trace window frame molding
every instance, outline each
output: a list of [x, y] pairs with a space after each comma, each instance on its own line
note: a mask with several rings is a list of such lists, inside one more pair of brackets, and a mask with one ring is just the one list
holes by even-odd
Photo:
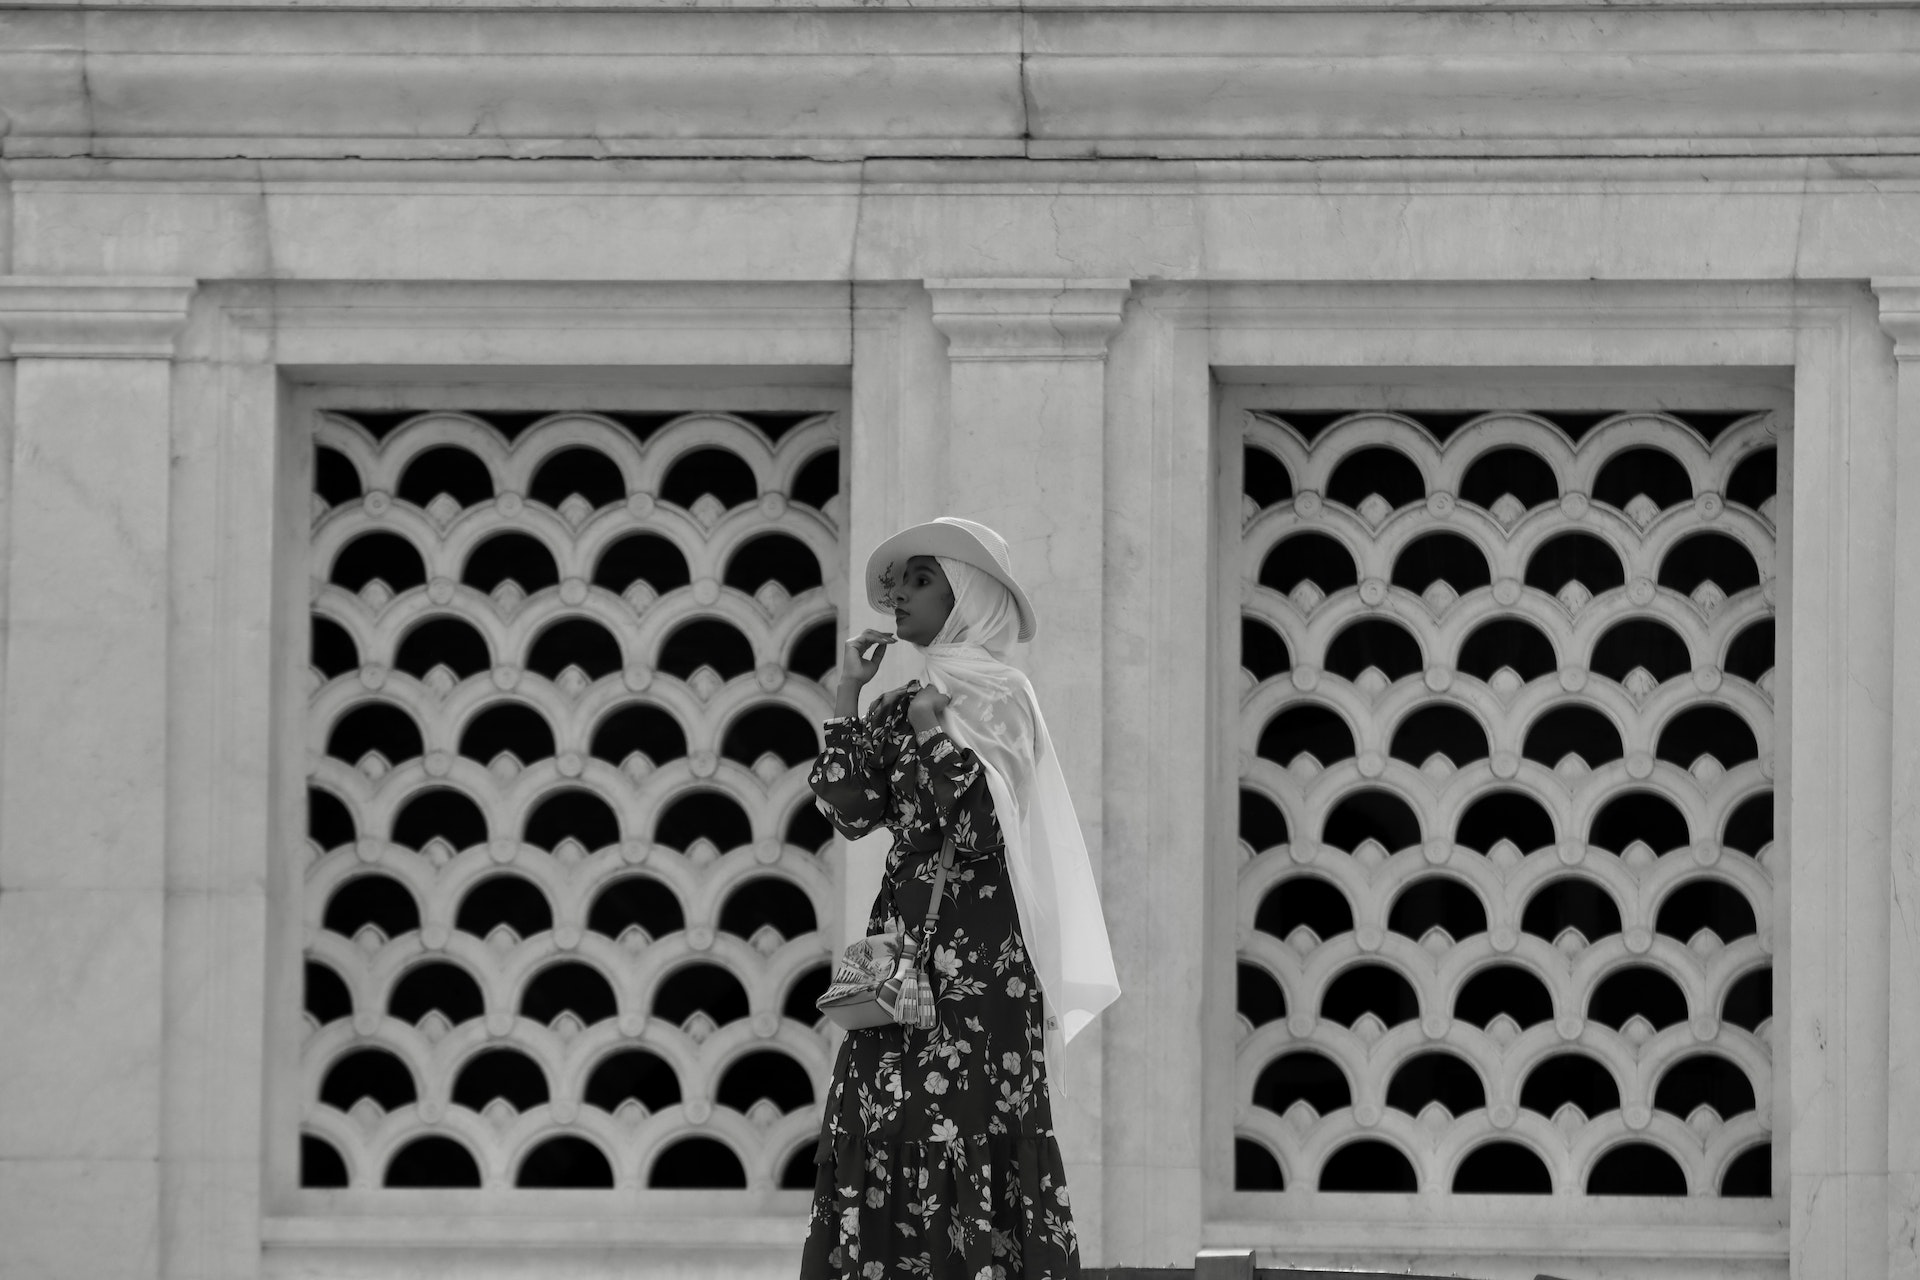
[[[1641, 1240], [1623, 1257], [1681, 1257], [1700, 1250], [1697, 1236], [1715, 1239], [1711, 1257], [1769, 1261], [1778, 1256], [1777, 1223], [1788, 1161], [1783, 1133], [1772, 1134], [1775, 1196], [1765, 1201], [1688, 1197], [1630, 1202], [1558, 1189], [1550, 1196], [1446, 1194], [1444, 1218], [1409, 1230], [1408, 1221], [1436, 1212], [1435, 1193], [1330, 1193], [1293, 1188], [1281, 1193], [1232, 1190], [1233, 1102], [1240, 1086], [1231, 1082], [1224, 1111], [1229, 1131], [1225, 1151], [1210, 1147], [1209, 1175], [1217, 1181], [1216, 1202], [1231, 1222], [1258, 1222], [1276, 1213], [1314, 1222], [1316, 1240], [1344, 1250], [1378, 1250], [1381, 1232], [1428, 1252], [1455, 1254], [1462, 1244], [1485, 1250], [1489, 1239], [1509, 1239], [1500, 1252], [1534, 1253], [1548, 1233], [1567, 1253], [1609, 1253], [1622, 1226], [1631, 1225]], [[1789, 476], [1793, 446], [1791, 371], [1777, 366], [1695, 370], [1677, 375], [1643, 367], [1620, 366], [1597, 378], [1589, 370], [1494, 370], [1477, 386], [1470, 366], [1437, 377], [1426, 370], [1394, 371], [1369, 382], [1344, 369], [1294, 370], [1295, 381], [1237, 381], [1220, 385], [1217, 397], [1219, 506], [1233, 518], [1221, 521], [1216, 589], [1226, 605], [1219, 625], [1238, 629], [1242, 588], [1239, 501], [1246, 416], [1263, 409], [1383, 409], [1398, 406], [1419, 409], [1572, 409], [1598, 406], [1601, 395], [1625, 411], [1649, 402], [1666, 409], [1770, 408], [1779, 414], [1783, 479]], [[1769, 1110], [1777, 1123], [1791, 1101], [1783, 1063], [1788, 1009], [1776, 1000], [1771, 1047], [1777, 1051]], [[1234, 832], [1223, 824], [1208, 852], [1211, 874], [1237, 882], [1239, 865], [1233, 850]], [[1209, 989], [1208, 1027], [1233, 1026], [1233, 986]], [[1774, 565], [1790, 565], [1792, 552], [1789, 504], [1781, 504]], [[1775, 888], [1770, 932], [1784, 931], [1790, 917], [1789, 889], [1784, 876]], [[1237, 728], [1242, 715], [1237, 683], [1228, 680], [1217, 716]], [[1790, 571], [1778, 574], [1780, 631], [1787, 631]], [[1780, 830], [1790, 830], [1790, 795], [1775, 778]], [[1210, 930], [1211, 942], [1240, 957], [1233, 929]], [[1777, 996], [1786, 980], [1776, 951], [1770, 958]], [[1230, 883], [1221, 904], [1228, 911], [1240, 910]], [[1515, 1227], [1517, 1208], [1540, 1223]], [[1221, 647], [1232, 649], [1234, 632], [1222, 630]], [[1788, 718], [1780, 706], [1775, 724]]]
[[[641, 1239], [674, 1241], [673, 1223], [706, 1214], [730, 1220], [758, 1215], [774, 1219], [805, 1214], [809, 1192], [646, 1191], [638, 1207], [627, 1189], [546, 1191], [519, 1188], [472, 1191], [350, 1190], [315, 1191], [298, 1186], [298, 1139], [302, 1109], [316, 1082], [300, 1077], [313, 1066], [298, 1062], [301, 1035], [300, 968], [309, 955], [305, 935], [311, 907], [303, 901], [305, 833], [294, 828], [275, 841], [272, 855], [293, 863], [283, 870], [291, 891], [277, 895], [268, 903], [270, 935], [278, 945], [268, 964], [294, 968], [294, 1004], [268, 1010], [275, 1120], [268, 1135], [272, 1191], [300, 1212], [389, 1218], [398, 1206], [418, 1205], [465, 1220], [448, 1239], [470, 1239], [475, 1203], [503, 1219], [561, 1216], [580, 1208], [600, 1208], [600, 1217], [658, 1218], [639, 1228]], [[781, 383], [771, 370], [747, 375], [737, 384], [694, 386], [682, 378], [635, 385], [604, 383], [585, 386], [555, 382], [534, 370], [521, 380], [428, 384], [313, 381], [291, 387], [289, 428], [306, 440], [289, 439], [286, 503], [298, 504], [311, 492], [312, 447], [321, 416], [331, 410], [445, 409], [544, 410], [579, 407], [615, 411], [668, 411], [713, 408], [722, 403], [732, 410], [826, 412], [840, 417], [839, 462], [843, 495], [849, 462], [844, 422], [850, 403], [846, 386]], [[283, 579], [304, 583], [312, 573], [306, 524], [299, 544], [275, 548]], [[303, 644], [276, 652], [276, 661], [293, 664], [286, 677], [297, 685], [305, 679]], [[829, 1032], [822, 1051], [828, 1068], [811, 1072], [821, 1100], [839, 1037]], [[844, 595], [843, 563], [822, 563], [827, 590]], [[821, 870], [840, 881], [843, 841], [835, 840]], [[285, 1107], [294, 1113], [293, 1166], [283, 1150]], [[823, 940], [835, 940], [843, 930], [830, 916], [819, 923]], [[302, 733], [312, 732], [305, 718], [306, 696], [294, 712]], [[290, 1078], [282, 1057], [290, 1046], [296, 1057]], [[281, 1096], [280, 1079], [295, 1081], [291, 1098]], [[297, 800], [291, 813], [275, 815], [283, 822], [298, 818]], [[774, 1048], [777, 1042], [756, 1038], [754, 1044]], [[310, 773], [302, 788], [316, 785]]]
[[[167, 1034], [168, 1073], [191, 1092], [197, 1143], [231, 1154], [194, 1176], [208, 1184], [198, 1209], [177, 1208], [209, 1238], [253, 1257], [235, 1265], [248, 1274], [381, 1271], [433, 1249], [475, 1275], [512, 1267], [531, 1250], [574, 1266], [611, 1248], [645, 1248], [747, 1270], [778, 1264], [804, 1238], [807, 1191], [738, 1192], [734, 1203], [705, 1192], [544, 1191], [494, 1193], [480, 1208], [466, 1191], [334, 1192], [298, 1188], [302, 952], [297, 869], [285, 850], [304, 846], [309, 485], [313, 413], [322, 406], [378, 408], [449, 395], [494, 409], [593, 401], [596, 408], [682, 408], [723, 397], [731, 408], [850, 410], [851, 325], [845, 285], [322, 284], [208, 285], [182, 337], [174, 375], [174, 420], [200, 422], [207, 447], [178, 459], [175, 518], [191, 530], [183, 545], [204, 548], [213, 611], [205, 653], [176, 659], [175, 689], [217, 688], [195, 731], [208, 741], [182, 757], [170, 789], [174, 804], [195, 810], [209, 865], [243, 889], [247, 909], [215, 918], [198, 934], [169, 941], [170, 965], [243, 975], [209, 992], [209, 1006]], [[842, 444], [843, 493], [851, 472], [852, 430]], [[822, 565], [844, 582], [849, 564]]]
[[[1682, 379], [1763, 367], [1790, 374], [1794, 434], [1780, 521], [1794, 580], [1818, 584], [1799, 605], [1783, 590], [1777, 788], [1794, 799], [1780, 834], [1792, 848], [1833, 851], [1789, 865], [1779, 898], [1794, 905], [1776, 935], [1776, 1196], [1757, 1217], [1749, 1205], [1710, 1210], [1703, 1231], [1690, 1199], [1677, 1217], [1654, 1211], [1589, 1221], [1513, 1225], [1513, 1202], [1498, 1197], [1451, 1222], [1418, 1221], [1407, 1202], [1363, 1212], [1359, 1196], [1327, 1197], [1316, 1220], [1256, 1218], [1231, 1186], [1233, 1053], [1220, 1019], [1233, 1016], [1234, 947], [1208, 941], [1232, 933], [1231, 879], [1210, 881], [1199, 920], [1180, 931], [1195, 952], [1165, 975], [1139, 975], [1131, 988], [1146, 999], [1183, 988], [1207, 995], [1198, 1028], [1208, 1051], [1181, 1055], [1194, 1101], [1178, 1162], [1188, 1162], [1197, 1247], [1250, 1249], [1293, 1265], [1460, 1267], [1499, 1277], [1610, 1258], [1676, 1277], [1719, 1274], [1731, 1258], [1758, 1274], [1845, 1274], [1863, 1233], [1885, 1231], [1885, 1065], [1884, 930], [1842, 928], [1849, 913], [1882, 911], [1889, 851], [1884, 823], [1849, 823], [1848, 814], [1884, 812], [1888, 674], [1883, 665], [1892, 608], [1883, 558], [1856, 543], [1891, 507], [1892, 386], [1871, 296], [1862, 285], [1440, 282], [1419, 283], [1149, 286], [1140, 298], [1146, 332], [1121, 335], [1113, 359], [1137, 363], [1125, 396], [1110, 394], [1179, 466], [1156, 486], [1148, 542], [1161, 590], [1206, 613], [1208, 653], [1225, 654], [1238, 630], [1239, 590], [1179, 516], [1200, 495], [1213, 515], [1206, 547], [1220, 546], [1221, 520], [1238, 532], [1238, 507], [1220, 502], [1218, 405], [1241, 383], [1374, 380], [1419, 369], [1429, 386], [1461, 386], [1510, 370], [1664, 371]], [[1215, 660], [1193, 707], [1181, 703], [1199, 682], [1165, 655], [1155, 662], [1166, 730], [1174, 741], [1205, 743], [1204, 763], [1168, 776], [1168, 786], [1191, 778], [1205, 791], [1205, 848], [1214, 859], [1233, 840], [1238, 674]], [[1111, 1096], [1145, 1092], [1113, 1077], [1147, 1074], [1117, 1059], [1109, 1067]], [[1150, 840], [1192, 833], [1166, 821], [1146, 823]], [[1164, 647], [1177, 627], [1168, 619], [1151, 633]]]

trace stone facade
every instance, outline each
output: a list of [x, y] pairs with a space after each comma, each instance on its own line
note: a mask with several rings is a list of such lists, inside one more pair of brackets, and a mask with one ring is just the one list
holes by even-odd
[[798, 1256], [810, 1129], [834, 1045], [806, 995], [824, 957], [864, 918], [881, 851], [832, 841], [804, 816], [804, 725], [830, 706], [832, 640], [875, 619], [846, 587], [869, 548], [901, 524], [952, 511], [1000, 528], [1046, 623], [1028, 653], [1095, 857], [1125, 995], [1059, 1063], [1057, 1113], [1088, 1262], [1188, 1266], [1202, 1248], [1254, 1248], [1263, 1262], [1580, 1280], [1920, 1280], [1920, 920], [1920, 556], [1920, 13], [1911, 6], [1047, 3], [316, 5], [19, 2], [0, 26], [0, 1275], [26, 1278], [785, 1276]]

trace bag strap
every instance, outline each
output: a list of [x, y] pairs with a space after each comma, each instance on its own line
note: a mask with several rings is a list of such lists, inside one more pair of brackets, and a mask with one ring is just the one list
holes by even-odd
[[939, 914], [946, 882], [954, 860], [954, 843], [950, 834], [944, 840], [928, 912], [922, 926], [921, 937], [923, 947], [928, 943]]

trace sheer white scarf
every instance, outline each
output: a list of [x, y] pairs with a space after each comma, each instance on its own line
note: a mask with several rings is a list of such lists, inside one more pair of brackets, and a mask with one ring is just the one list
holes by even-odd
[[953, 608], [935, 641], [922, 648], [929, 683], [950, 697], [942, 727], [958, 745], [972, 749], [981, 762], [1005, 841], [1009, 876], [1027, 950], [1040, 981], [1048, 1015], [1049, 1040], [1057, 1029], [1064, 1044], [1118, 997], [1119, 988], [1098, 891], [1085, 842], [1051, 739], [1028, 677], [1002, 659], [1017, 631], [1018, 613], [1011, 593], [994, 577], [960, 561], [937, 556], [956, 598]]

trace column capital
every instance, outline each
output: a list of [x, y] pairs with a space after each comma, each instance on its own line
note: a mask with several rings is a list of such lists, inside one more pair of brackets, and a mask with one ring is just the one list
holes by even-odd
[[1870, 284], [1879, 301], [1879, 321], [1882, 328], [1894, 339], [1896, 358], [1902, 361], [1920, 360], [1920, 276], [1873, 278]]
[[924, 282], [932, 300], [932, 322], [948, 339], [948, 354], [951, 361], [1099, 361], [1105, 358], [1108, 339], [1119, 329], [1122, 310], [1132, 288], [1127, 279], [1024, 278], [1020, 279], [930, 279]]
[[0, 276], [0, 355], [24, 357], [171, 359], [197, 283], [193, 279], [166, 277], [92, 277]]

